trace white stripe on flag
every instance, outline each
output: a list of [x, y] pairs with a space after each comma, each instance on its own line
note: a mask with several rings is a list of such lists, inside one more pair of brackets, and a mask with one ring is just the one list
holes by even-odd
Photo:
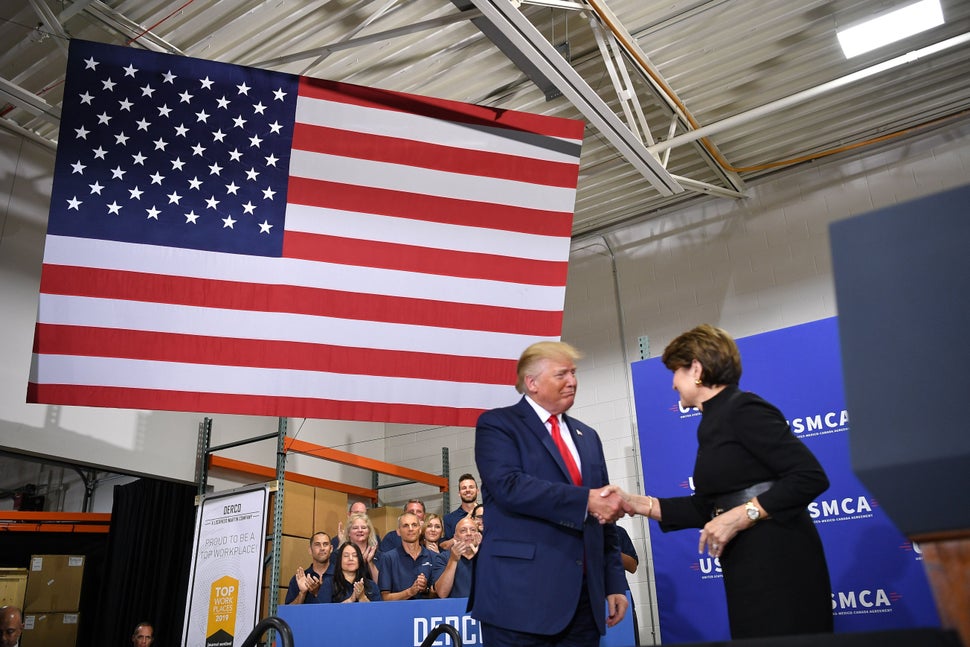
[[514, 388], [504, 385], [444, 382], [429, 380], [281, 369], [207, 365], [110, 358], [51, 355], [45, 356], [33, 355], [31, 382], [64, 385], [113, 387], [242, 395], [332, 399], [348, 401], [420, 405], [442, 407], [493, 407], [506, 405], [515, 399]]
[[538, 185], [530, 183], [435, 170], [411, 166], [316, 153], [295, 149], [291, 153], [290, 174], [293, 176], [359, 186], [487, 203], [570, 213], [575, 205], [575, 189]]
[[463, 356], [473, 353], [476, 357], [501, 358], [516, 357], [526, 346], [543, 338], [533, 336], [350, 319], [272, 312], [259, 312], [154, 303], [150, 302], [41, 294], [38, 309], [38, 323], [249, 339], [260, 339], [333, 345], [356, 348], [367, 348], [454, 355], [457, 362]]
[[551, 311], [560, 311], [565, 291], [565, 286], [542, 286], [369, 268], [282, 258], [270, 258], [69, 237], [47, 236], [44, 264], [120, 270], [170, 276], [193, 277], [245, 283], [301, 286], [345, 291], [348, 286], [354, 286], [352, 292], [434, 300], [446, 299], [450, 302]]
[[302, 205], [291, 204], [286, 207], [286, 230], [425, 247], [442, 248], [442, 243], [447, 241], [447, 250], [497, 255], [543, 261], [568, 262], [569, 247], [561, 244], [560, 237], [416, 220]]
[[[481, 126], [450, 122], [417, 114], [386, 110], [304, 97], [297, 100], [296, 122], [368, 134], [406, 139], [464, 149], [503, 154], [548, 161], [577, 164], [581, 140], [562, 139], [510, 130], [506, 128]], [[563, 142], [562, 151], [556, 149], [555, 142]]]

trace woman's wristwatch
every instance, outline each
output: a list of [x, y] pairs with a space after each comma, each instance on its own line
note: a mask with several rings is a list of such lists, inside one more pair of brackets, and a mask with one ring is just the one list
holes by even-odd
[[748, 519], [755, 523], [759, 521], [761, 517], [760, 509], [750, 500], [744, 504], [746, 512]]

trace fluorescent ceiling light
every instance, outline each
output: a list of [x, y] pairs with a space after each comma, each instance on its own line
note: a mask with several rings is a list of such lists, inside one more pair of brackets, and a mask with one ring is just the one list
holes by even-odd
[[922, 0], [838, 32], [837, 36], [846, 58], [850, 58], [943, 24], [944, 20], [939, 0]]

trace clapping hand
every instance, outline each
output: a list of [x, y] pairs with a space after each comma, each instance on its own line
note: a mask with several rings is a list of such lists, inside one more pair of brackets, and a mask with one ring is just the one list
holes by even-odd
[[298, 567], [296, 571], [295, 576], [296, 581], [299, 591], [305, 593], [308, 591], [309, 584], [308, 580], [312, 580], [313, 578], [308, 577], [302, 567]]
[[412, 597], [424, 591], [428, 588], [428, 579], [423, 572], [417, 577], [413, 583], [410, 588], [411, 595]]
[[322, 579], [308, 575], [305, 575], [306, 581], [306, 591], [310, 594], [316, 595], [320, 588]]
[[470, 559], [474, 558], [478, 550], [478, 545], [472, 542], [467, 542], [457, 538], [452, 545], [450, 550], [455, 559], [462, 557]]

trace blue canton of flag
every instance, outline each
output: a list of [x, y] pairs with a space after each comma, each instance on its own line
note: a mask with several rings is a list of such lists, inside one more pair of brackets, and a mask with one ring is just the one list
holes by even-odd
[[69, 61], [48, 233], [217, 251], [280, 257], [282, 247], [288, 173], [298, 81], [297, 76], [196, 59], [163, 56], [131, 48], [109, 48], [75, 40], [71, 48], [79, 50]]

